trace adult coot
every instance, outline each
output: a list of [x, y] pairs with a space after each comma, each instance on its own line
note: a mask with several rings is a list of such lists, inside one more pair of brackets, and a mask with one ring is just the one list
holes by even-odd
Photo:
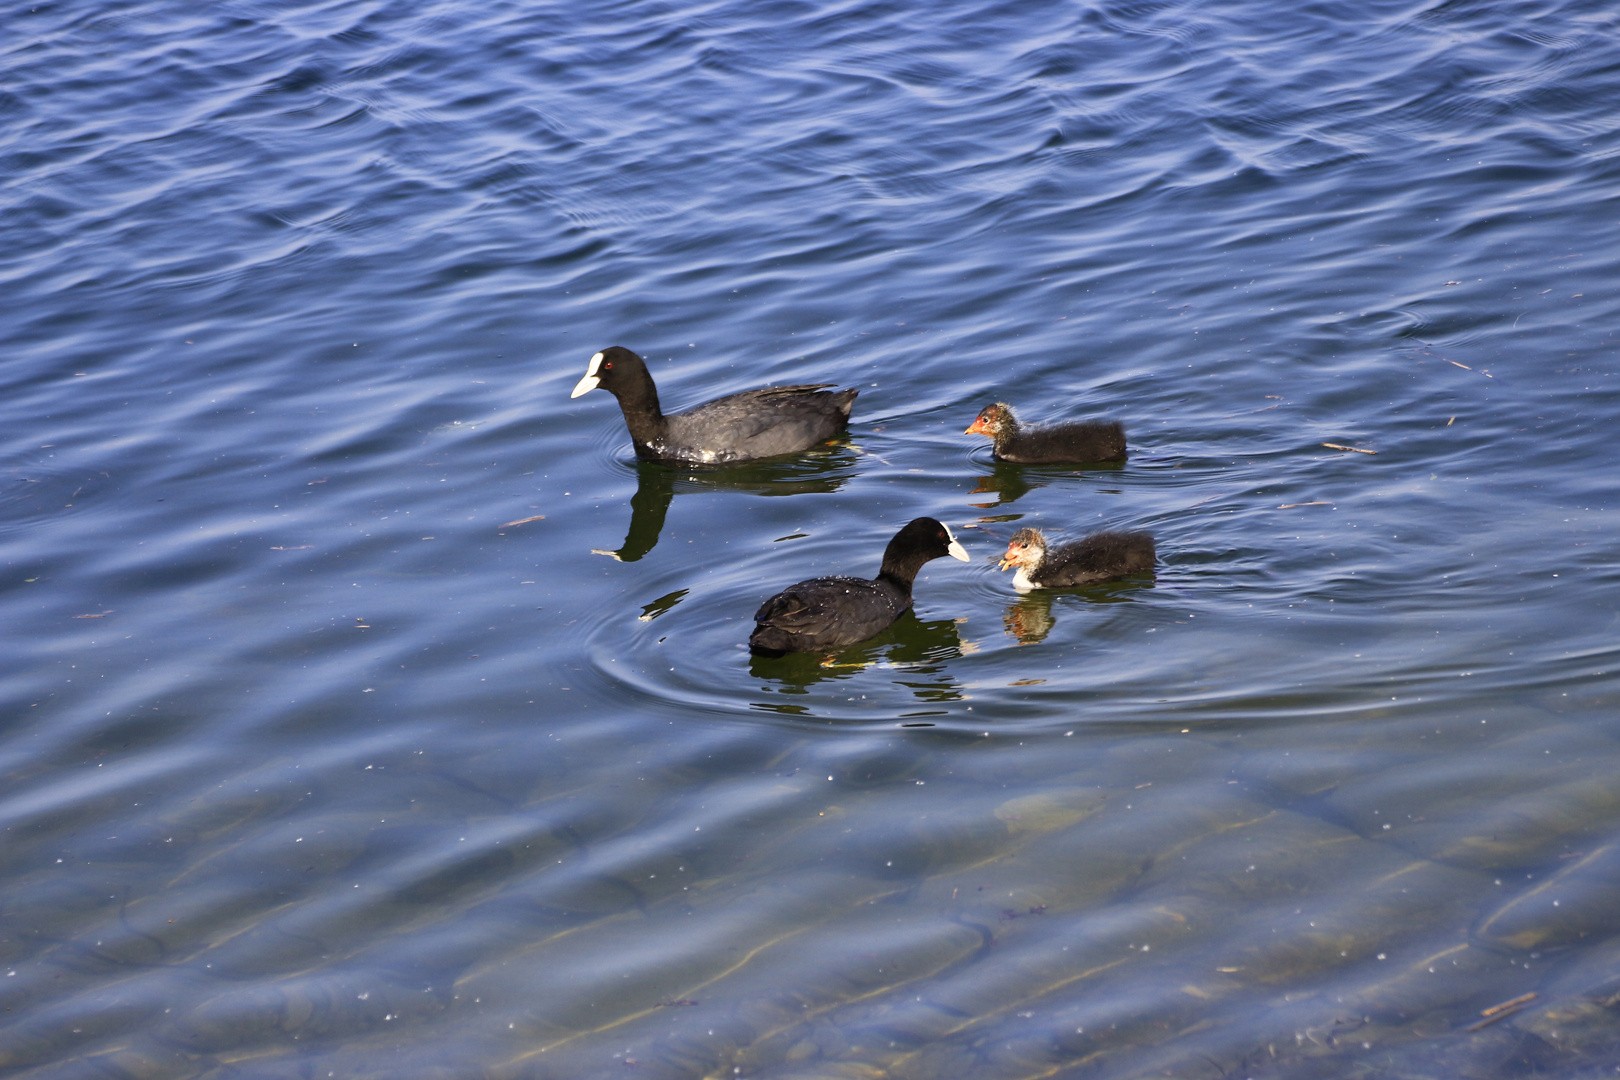
[[1101, 532], [1055, 549], [1048, 549], [1043, 534], [1037, 528], [1024, 528], [1014, 534], [998, 567], [1003, 570], [1015, 565], [1019, 568], [1012, 584], [1021, 592], [1039, 588], [1056, 588], [1082, 586], [1137, 573], [1151, 573], [1155, 568], [1156, 556], [1154, 539], [1146, 532]]
[[1084, 421], [1028, 428], [1022, 427], [1010, 406], [1004, 403], [996, 403], [983, 408], [965, 434], [984, 434], [993, 440], [995, 459], [1018, 463], [1049, 463], [1123, 460], [1127, 454], [1124, 428], [1119, 421]]
[[673, 415], [662, 414], [655, 384], [641, 355], [615, 345], [592, 355], [587, 371], [569, 396], [574, 399], [600, 386], [617, 397], [638, 456], [644, 459], [715, 463], [749, 460], [802, 451], [832, 438], [845, 429], [858, 391], [853, 389], [831, 392], [827, 388], [837, 384], [814, 384], [768, 387], [725, 396]]
[[754, 616], [756, 626], [748, 641], [753, 652], [768, 656], [841, 647], [869, 638], [891, 625], [912, 603], [912, 583], [925, 562], [947, 555], [965, 562], [969, 557], [944, 524], [930, 517], [920, 517], [909, 522], [892, 538], [885, 549], [879, 574], [874, 579], [834, 576], [816, 578], [797, 583], [765, 601]]

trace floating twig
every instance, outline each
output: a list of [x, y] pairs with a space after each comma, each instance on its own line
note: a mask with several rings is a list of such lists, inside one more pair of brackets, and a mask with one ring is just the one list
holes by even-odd
[[1519, 996], [1481, 1011], [1481, 1016], [1490, 1017], [1507, 1010], [1519, 1007], [1537, 998], [1538, 992], [1528, 992]]
[[1375, 455], [1378, 451], [1333, 443], [1325, 442], [1320, 445], [1336, 450], [1356, 452], [1371, 455]]
[[1327, 500], [1319, 500], [1315, 501], [1286, 504], [1279, 505], [1278, 509], [1294, 508], [1304, 506], [1327, 505], [1332, 505], [1332, 502]]
[[1447, 362], [1464, 369], [1465, 370], [1473, 370], [1471, 367], [1452, 360], [1447, 359]]
[[1467, 1032], [1475, 1032], [1516, 1014], [1525, 1005], [1539, 996], [1536, 992], [1530, 992], [1482, 1011], [1483, 1018], [1463, 1030]]
[[502, 524], [498, 528], [507, 528], [539, 520], [545, 519], [546, 515], [536, 515], [516, 520]]

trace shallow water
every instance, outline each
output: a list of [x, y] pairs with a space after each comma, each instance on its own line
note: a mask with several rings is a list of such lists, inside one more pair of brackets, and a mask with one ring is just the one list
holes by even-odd
[[[1620, 16], [1594, 3], [1358, 5], [720, 3], [691, 9], [640, 1], [595, 7], [425, 4], [39, 5], [9, 15], [1, 93], [0, 616], [9, 630], [0, 682], [0, 1067], [19, 1077], [1070, 1077], [1611, 1076], [1620, 1057], [1620, 763], [1615, 325], [1620, 324]], [[711, 471], [637, 464], [611, 397], [567, 398], [592, 351], [617, 342], [647, 355], [669, 407], [777, 380], [859, 386], [850, 439], [799, 459]], [[815, 573], [873, 573], [886, 538], [921, 513], [951, 523], [975, 562], [931, 562], [895, 628], [834, 658], [751, 659], [742, 644], [764, 596]], [[1020, 598], [993, 559], [1026, 524], [1069, 537], [1100, 526], [1151, 529], [1161, 554], [1155, 578]], [[964, 428], [993, 399], [1035, 418], [1117, 416], [1134, 446], [1123, 466], [999, 466]]]

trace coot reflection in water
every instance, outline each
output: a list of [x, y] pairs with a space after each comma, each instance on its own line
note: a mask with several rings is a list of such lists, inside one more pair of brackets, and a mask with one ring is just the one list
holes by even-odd
[[[877, 635], [828, 656], [812, 652], [790, 653], [780, 657], [750, 656], [749, 675], [776, 685], [762, 688], [782, 694], [805, 694], [809, 687], [821, 681], [847, 679], [877, 666], [888, 666], [896, 672], [895, 684], [906, 688], [922, 701], [935, 702], [961, 699], [963, 687], [944, 670], [946, 662], [977, 651], [978, 645], [961, 637], [958, 619], [922, 620], [909, 608], [889, 627]], [[808, 713], [809, 709], [800, 705], [755, 702], [753, 707], [777, 712]]]
[[723, 491], [762, 496], [781, 496], [836, 493], [855, 473], [859, 456], [848, 443], [837, 443], [825, 449], [770, 461], [708, 466], [640, 460], [624, 463], [637, 473], [637, 487], [630, 499], [631, 518], [624, 541], [618, 549], [591, 549], [622, 562], [635, 562], [646, 556], [657, 544], [675, 494]]

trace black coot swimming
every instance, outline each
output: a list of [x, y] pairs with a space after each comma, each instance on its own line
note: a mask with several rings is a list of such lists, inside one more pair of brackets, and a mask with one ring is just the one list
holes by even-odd
[[1059, 588], [1089, 585], [1114, 578], [1153, 571], [1156, 560], [1155, 542], [1147, 532], [1101, 532], [1050, 550], [1040, 529], [1024, 528], [1014, 534], [998, 568], [1019, 567], [1012, 584], [1021, 592], [1039, 588]]
[[858, 390], [850, 389], [833, 392], [826, 389], [837, 384], [815, 384], [766, 387], [725, 396], [673, 415], [662, 414], [656, 387], [642, 357], [624, 347], [612, 346], [591, 356], [587, 372], [569, 395], [574, 399], [600, 386], [618, 399], [638, 457], [650, 460], [674, 460], [702, 463], [721, 463], [756, 459], [803, 451], [833, 438], [846, 429]]
[[1126, 440], [1122, 424], [1117, 421], [1082, 421], [1027, 428], [1021, 426], [1009, 405], [996, 403], [983, 408], [965, 434], [984, 434], [993, 440], [995, 459], [1026, 464], [1124, 460], [1126, 456]]
[[890, 540], [884, 552], [881, 568], [875, 579], [834, 576], [817, 578], [797, 583], [765, 601], [754, 616], [756, 626], [749, 640], [751, 652], [768, 656], [835, 648], [861, 641], [884, 630], [912, 605], [912, 584], [920, 568], [928, 561], [947, 555], [965, 562], [969, 557], [944, 523], [922, 516], [908, 523]]

